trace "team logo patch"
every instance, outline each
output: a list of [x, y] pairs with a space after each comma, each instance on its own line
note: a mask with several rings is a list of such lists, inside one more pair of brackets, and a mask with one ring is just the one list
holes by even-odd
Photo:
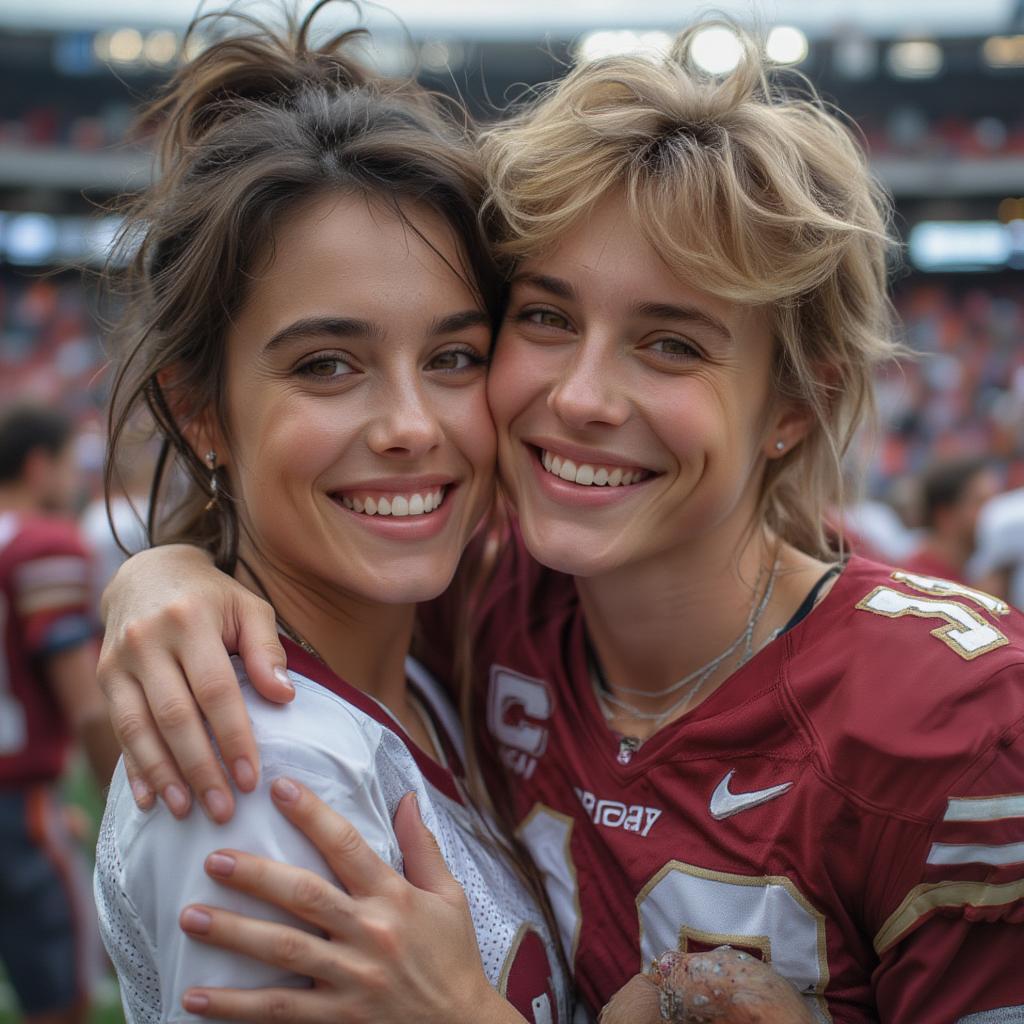
[[500, 745], [502, 759], [510, 770], [525, 778], [530, 778], [535, 770], [537, 761], [546, 751], [549, 734], [547, 723], [554, 709], [554, 699], [546, 681], [524, 675], [500, 665], [492, 665], [488, 693], [488, 728]]

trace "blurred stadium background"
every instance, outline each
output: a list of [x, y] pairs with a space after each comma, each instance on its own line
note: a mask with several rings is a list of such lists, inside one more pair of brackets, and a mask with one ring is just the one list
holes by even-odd
[[[886, 374], [881, 383], [883, 434], [871, 450], [868, 496], [893, 503], [906, 516], [920, 471], [937, 458], [985, 454], [997, 458], [1005, 488], [1024, 486], [1024, 76], [1024, 0], [815, 0], [767, 0], [760, 4], [718, 2], [714, 7], [765, 27], [771, 59], [800, 68], [826, 97], [855, 119], [865, 136], [875, 173], [894, 195], [906, 260], [893, 285], [907, 343], [925, 357]], [[194, 10], [193, 0], [0, 0], [0, 402], [31, 396], [71, 411], [79, 427], [78, 454], [84, 473], [83, 505], [98, 495], [104, 447], [104, 401], [108, 386], [96, 289], [77, 267], [98, 268], [118, 224], [107, 208], [116, 194], [144, 185], [150, 171], [146, 144], [125, 141], [135, 108], [191, 53], [181, 51], [182, 32]], [[494, 118], [530, 86], [561, 75], [570, 64], [619, 50], [664, 48], [673, 32], [709, 5], [679, 0], [525, 0], [478, 3], [467, 0], [390, 0], [385, 9], [364, 5], [374, 59], [390, 70], [415, 70], [434, 87], [461, 95], [479, 118]], [[698, 48], [710, 71], [728, 68], [735, 47], [728, 34], [709, 32]], [[68, 782], [76, 798], [94, 814], [99, 801], [81, 776]], [[15, 1019], [13, 1000], [0, 983], [0, 1024]], [[103, 1020], [117, 1017], [112, 985], [97, 1010]]]

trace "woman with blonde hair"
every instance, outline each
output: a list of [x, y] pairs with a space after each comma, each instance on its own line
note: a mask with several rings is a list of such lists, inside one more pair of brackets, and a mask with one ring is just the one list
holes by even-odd
[[[460, 662], [450, 629], [460, 607], [470, 614], [467, 694], [494, 805], [512, 822], [544, 878], [580, 992], [594, 1011], [659, 956], [635, 1019], [742, 1019], [709, 1016], [736, 974], [718, 958], [679, 970], [678, 957], [726, 943], [769, 963], [801, 993], [812, 1020], [987, 1024], [1024, 1018], [1024, 982], [1014, 963], [1024, 905], [1018, 822], [1024, 814], [1024, 666], [1021, 621], [1003, 602], [951, 582], [895, 571], [831, 549], [824, 513], [842, 502], [842, 457], [872, 409], [872, 371], [895, 353], [886, 294], [887, 207], [847, 129], [812, 96], [791, 94], [764, 66], [757, 43], [744, 35], [744, 60], [724, 77], [705, 74], [691, 58], [697, 25], [681, 35], [668, 58], [614, 57], [578, 67], [516, 116], [482, 134], [497, 252], [508, 262], [508, 299], [488, 378], [510, 518], [479, 539], [487, 572], [421, 612], [420, 634], [441, 674]], [[205, 712], [227, 762], [252, 750], [223, 654], [199, 664], [186, 653], [189, 632], [239, 648], [261, 693], [282, 700], [272, 672], [284, 660], [246, 593], [215, 575], [201, 555], [168, 548], [131, 561], [111, 588], [103, 675], [117, 727], [144, 720], [125, 740], [151, 793], [183, 785], [176, 761], [197, 792], [226, 786], [200, 722]], [[431, 896], [407, 885], [384, 896], [389, 924], [373, 936], [339, 919], [331, 932], [339, 957], [367, 957], [389, 968], [396, 997], [414, 987], [438, 1021], [466, 978], [427, 969], [422, 942], [450, 949], [455, 940], [431, 924]], [[306, 996], [202, 989], [213, 1017], [320, 1020]], [[229, 884], [295, 909], [283, 886], [286, 868], [251, 858]], [[308, 828], [342, 828], [340, 845], [359, 849], [357, 883], [367, 892], [365, 850], [315, 799], [303, 795], [288, 816]], [[255, 925], [206, 908], [212, 923], [198, 938], [230, 949], [253, 941]], [[355, 912], [361, 921], [379, 920], [381, 897], [367, 895]], [[170, 699], [191, 714], [160, 715]], [[775, 1020], [801, 1019], [779, 1003]], [[318, 977], [312, 952], [299, 960]]]

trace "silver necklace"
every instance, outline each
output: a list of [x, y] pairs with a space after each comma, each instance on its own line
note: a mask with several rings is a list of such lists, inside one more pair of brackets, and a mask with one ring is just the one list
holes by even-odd
[[[755, 596], [744, 630], [727, 648], [708, 662], [689, 673], [666, 689], [655, 694], [637, 689], [618, 687], [621, 692], [653, 698], [662, 698], [686, 688], [681, 697], [664, 710], [656, 712], [645, 711], [613, 695], [604, 681], [596, 658], [592, 658], [592, 673], [600, 706], [605, 719], [610, 722], [616, 715], [616, 709], [627, 713], [637, 720], [652, 722], [656, 731], [671, 716], [689, 703], [715, 671], [741, 647], [742, 651], [736, 669], [746, 664], [754, 654], [753, 637], [755, 630], [769, 603], [773, 593], [779, 564], [777, 559], [770, 570], [767, 586], [759, 602]], [[641, 746], [638, 737], [623, 736], [617, 759], [621, 764], [629, 764], [633, 754]]]
[[305, 651], [321, 662], [327, 664], [317, 650], [286, 622], [278, 616], [277, 621], [278, 629]]

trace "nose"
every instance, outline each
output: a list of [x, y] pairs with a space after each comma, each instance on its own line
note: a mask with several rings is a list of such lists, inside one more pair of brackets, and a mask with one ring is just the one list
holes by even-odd
[[439, 419], [428, 397], [417, 383], [410, 382], [401, 387], [391, 389], [380, 400], [384, 407], [370, 425], [367, 438], [368, 445], [374, 453], [386, 456], [404, 458], [420, 458], [440, 445], [443, 433]]
[[577, 428], [599, 425], [610, 426], [622, 426], [630, 416], [631, 404], [626, 394], [622, 379], [622, 368], [618, 364], [613, 346], [583, 339], [574, 348], [557, 381], [549, 393], [547, 401], [549, 408], [567, 425]]

